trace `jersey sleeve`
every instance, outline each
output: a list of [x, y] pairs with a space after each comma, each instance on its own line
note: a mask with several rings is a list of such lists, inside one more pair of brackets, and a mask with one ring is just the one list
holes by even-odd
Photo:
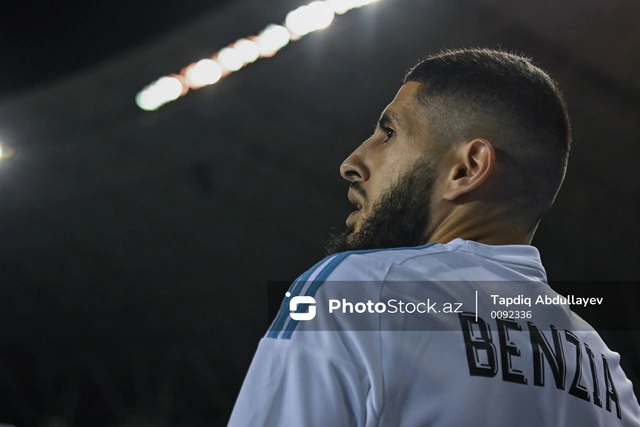
[[237, 400], [228, 427], [237, 427], [262, 426], [267, 427], [294, 426], [316, 427], [366, 426], [366, 402], [370, 387], [366, 373], [350, 362], [332, 355], [320, 348], [314, 348], [293, 340], [262, 338]]
[[[387, 273], [383, 267], [362, 257], [339, 254], [324, 259], [302, 275], [292, 284], [276, 318], [259, 345], [244, 382], [230, 419], [229, 427], [261, 426], [324, 427], [364, 427], [377, 426], [382, 398], [377, 364], [369, 358], [380, 353], [378, 331], [367, 328], [358, 332], [347, 323], [341, 323], [340, 317], [328, 315], [326, 304], [330, 297], [342, 297], [341, 292], [354, 292], [363, 297], [359, 287], [341, 285], [367, 280], [373, 281]], [[295, 320], [290, 316], [291, 308], [290, 303], [296, 296], [305, 298], [297, 307], [298, 312], [314, 312], [310, 319]], [[378, 295], [380, 290], [371, 288], [370, 292]]]

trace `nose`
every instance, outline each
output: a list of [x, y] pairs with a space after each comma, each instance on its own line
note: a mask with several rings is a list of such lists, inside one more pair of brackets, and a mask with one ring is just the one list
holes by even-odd
[[343, 178], [351, 182], [363, 182], [368, 180], [370, 176], [370, 171], [366, 164], [364, 154], [365, 156], [365, 151], [366, 141], [362, 145], [355, 150], [340, 166], [340, 173]]

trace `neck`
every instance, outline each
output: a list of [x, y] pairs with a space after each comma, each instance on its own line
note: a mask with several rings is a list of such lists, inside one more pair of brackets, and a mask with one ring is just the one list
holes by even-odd
[[454, 210], [441, 221], [437, 225], [429, 235], [428, 243], [447, 243], [457, 238], [474, 241], [485, 244], [492, 245], [527, 245], [531, 243], [535, 229], [527, 231], [524, 227], [504, 221], [497, 213], [480, 215], [459, 210]]

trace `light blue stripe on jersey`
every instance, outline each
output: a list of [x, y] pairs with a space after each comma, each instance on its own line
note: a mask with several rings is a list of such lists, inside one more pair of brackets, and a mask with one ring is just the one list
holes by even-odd
[[[285, 298], [282, 303], [276, 318], [267, 334], [267, 338], [276, 338], [282, 330], [287, 318], [289, 317], [289, 309], [288, 298]], [[326, 257], [320, 261], [304, 273], [293, 283], [289, 289], [292, 297], [299, 295], [304, 285], [316, 269], [319, 267], [331, 257]]]
[[[315, 296], [315, 294], [319, 288], [329, 275], [345, 258], [352, 254], [364, 254], [383, 251], [414, 250], [420, 250], [434, 245], [437, 243], [429, 243], [424, 245], [413, 247], [390, 248], [386, 249], [356, 250], [341, 253], [329, 263], [312, 283], [306, 293], [307, 296]], [[283, 339], [290, 339], [298, 323], [298, 321], [292, 319], [287, 326], [282, 336]], [[307, 310], [307, 304], [301, 304], [298, 309], [303, 312]]]
[[[309, 290], [306, 293], [306, 295], [314, 296], [321, 283], [323, 283], [331, 272], [347, 257], [352, 253], [341, 253], [328, 264], [320, 273], [310, 286]], [[298, 321], [291, 319], [282, 336], [283, 339], [290, 339], [293, 332], [298, 323]], [[299, 311], [304, 312], [308, 310], [308, 304], [301, 304], [298, 308]], [[313, 288], [313, 293], [308, 292]]]

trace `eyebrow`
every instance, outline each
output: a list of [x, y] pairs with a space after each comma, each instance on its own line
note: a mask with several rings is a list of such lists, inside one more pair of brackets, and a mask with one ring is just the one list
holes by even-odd
[[391, 110], [386, 110], [382, 115], [378, 122], [377, 126], [381, 127], [385, 127], [389, 125], [389, 124], [397, 126], [401, 128], [406, 129], [404, 122], [400, 116], [395, 112]]

